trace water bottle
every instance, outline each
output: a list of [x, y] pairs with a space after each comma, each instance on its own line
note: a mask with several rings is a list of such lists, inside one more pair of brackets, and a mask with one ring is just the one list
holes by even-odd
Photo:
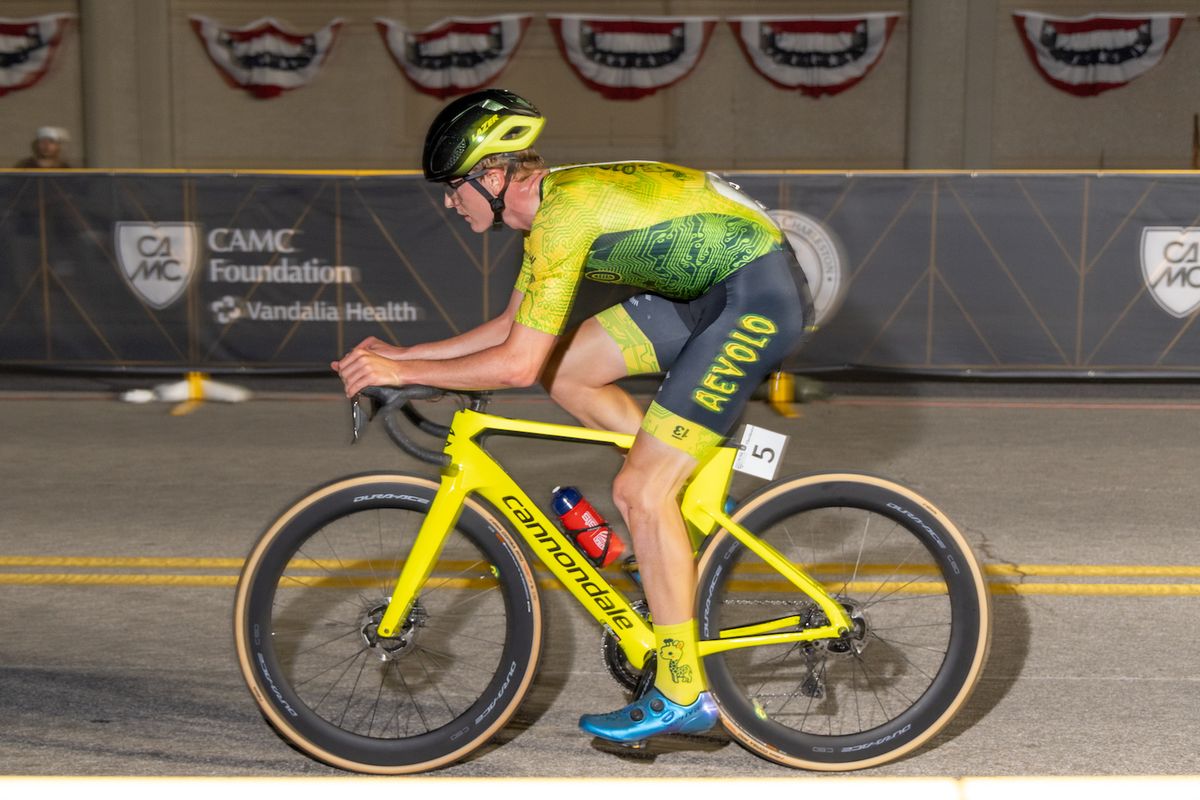
[[620, 538], [612, 531], [605, 520], [575, 487], [554, 487], [552, 498], [552, 507], [566, 531], [574, 537], [577, 544], [594, 566], [604, 567], [614, 562], [624, 552], [624, 545]]

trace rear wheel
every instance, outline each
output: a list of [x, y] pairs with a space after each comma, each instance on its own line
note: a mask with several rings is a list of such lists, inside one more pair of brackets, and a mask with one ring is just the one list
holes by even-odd
[[506, 722], [525, 695], [535, 671], [541, 647], [541, 610], [530, 568], [511, 534], [484, 506], [468, 502], [398, 636], [381, 638], [376, 630], [396, 580], [438, 487], [430, 480], [392, 475], [367, 475], [333, 483], [298, 502], [266, 532], [247, 560], [238, 588], [235, 612], [236, 647], [243, 674], [263, 713], [278, 731], [312, 757], [344, 769], [375, 773], [407, 773], [435, 768], [461, 757], [485, 743]]
[[[766, 486], [736, 509], [734, 519], [812, 574], [849, 613], [855, 629], [842, 640], [760, 646], [730, 650], [704, 659], [708, 679], [730, 733], [747, 748], [777, 763], [819, 770], [849, 770], [891, 761], [915, 749], [940, 730], [964, 704], [981, 674], [991, 635], [989, 598], [981, 567], [958, 529], [926, 500], [899, 485], [870, 476], [841, 474], [788, 479]], [[826, 625], [825, 616], [818, 606], [723, 530], [714, 537], [701, 558], [698, 616], [702, 639], [719, 639], [720, 630], [784, 618], [796, 619], [793, 630]]]

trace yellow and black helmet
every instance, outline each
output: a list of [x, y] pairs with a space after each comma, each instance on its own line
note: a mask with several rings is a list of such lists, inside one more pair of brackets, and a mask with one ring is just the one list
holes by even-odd
[[505, 90], [488, 89], [466, 95], [450, 103], [439, 113], [430, 127], [425, 140], [422, 161], [424, 176], [429, 181], [442, 182], [467, 175], [480, 161], [490, 155], [515, 152], [529, 148], [539, 135], [545, 120], [536, 107], [518, 95]]

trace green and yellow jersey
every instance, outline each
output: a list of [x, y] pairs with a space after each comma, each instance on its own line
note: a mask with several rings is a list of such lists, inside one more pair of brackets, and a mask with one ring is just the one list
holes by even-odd
[[651, 162], [625, 162], [557, 168], [543, 178], [541, 203], [526, 238], [522, 266], [515, 287], [524, 294], [515, 322], [556, 336], [563, 332], [582, 279], [633, 286], [678, 301], [695, 299], [751, 261], [784, 247], [783, 234], [758, 204], [713, 174], [663, 163]]

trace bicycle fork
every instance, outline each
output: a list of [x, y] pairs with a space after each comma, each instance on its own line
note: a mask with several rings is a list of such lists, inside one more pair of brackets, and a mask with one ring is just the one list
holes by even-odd
[[403, 623], [408, 617], [419, 592], [432, 573], [440, 555], [448, 535], [455, 525], [469, 491], [457, 475], [443, 475], [441, 487], [435, 496], [425, 517], [393, 590], [387, 607], [378, 626], [379, 637], [388, 638], [396, 636]]

